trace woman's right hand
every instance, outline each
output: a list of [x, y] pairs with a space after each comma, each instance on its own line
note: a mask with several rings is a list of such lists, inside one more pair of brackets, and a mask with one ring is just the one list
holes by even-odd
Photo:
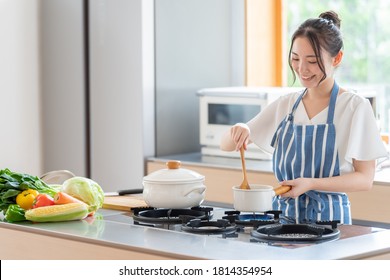
[[246, 151], [247, 147], [247, 146], [249, 142], [250, 130], [247, 124], [243, 123], [238, 123], [236, 124], [230, 128], [230, 135], [235, 145], [235, 150], [237, 151], [241, 150], [242, 145]]

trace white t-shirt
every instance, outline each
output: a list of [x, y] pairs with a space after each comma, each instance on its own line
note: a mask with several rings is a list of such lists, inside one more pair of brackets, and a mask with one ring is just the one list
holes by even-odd
[[[367, 99], [352, 92], [345, 92], [337, 96], [335, 112], [333, 123], [336, 129], [336, 143], [338, 151], [340, 168], [340, 174], [348, 173], [353, 171], [352, 159], [361, 160], [372, 160], [387, 157], [387, 151], [381, 140], [379, 132], [371, 105]], [[271, 145], [272, 138], [279, 124], [291, 110], [295, 102], [302, 91], [282, 96], [268, 106], [255, 117], [247, 123], [251, 131], [250, 139], [261, 149], [272, 154], [274, 149]], [[309, 120], [302, 100], [296, 110], [294, 116], [294, 124], [323, 124], [327, 122], [328, 107]]]

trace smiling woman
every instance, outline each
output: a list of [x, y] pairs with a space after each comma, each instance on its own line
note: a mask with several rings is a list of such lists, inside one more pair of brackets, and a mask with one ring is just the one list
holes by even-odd
[[343, 57], [343, 41], [340, 30], [340, 17], [335, 11], [326, 11], [317, 16], [308, 18], [293, 32], [289, 56], [291, 69], [305, 89], [299, 92], [285, 95], [273, 102], [247, 123], [237, 123], [227, 130], [221, 141], [221, 149], [225, 151], [237, 151], [254, 142], [259, 148], [272, 152], [273, 171], [280, 184], [293, 187], [288, 192], [275, 198], [272, 205], [273, 210], [279, 210], [298, 223], [314, 222], [320, 220], [338, 220], [345, 224], [352, 223], [349, 199], [345, 192], [371, 190], [375, 172], [375, 161], [386, 156], [387, 152], [381, 141], [371, 106], [366, 99], [343, 87], [339, 87], [335, 73]]
[[[341, 30], [344, 41], [344, 55], [343, 62], [337, 71], [338, 81], [343, 84], [361, 93], [370, 91], [376, 98], [376, 104], [373, 105], [376, 116], [380, 123], [381, 133], [389, 133], [390, 103], [389, 85], [390, 62], [388, 49], [390, 44], [390, 29], [384, 27], [389, 26], [390, 2], [377, 0], [361, 0], [342, 1], [332, 0], [326, 1], [316, 0], [310, 1], [310, 4], [303, 0], [285, 0], [283, 8], [286, 16], [284, 41], [286, 45], [290, 42], [292, 33], [301, 22], [307, 18], [314, 17], [323, 11], [331, 9], [337, 12], [342, 19]], [[285, 84], [291, 86], [294, 80], [292, 73], [286, 66], [283, 70], [288, 79]], [[287, 51], [283, 54], [284, 58], [288, 55]], [[299, 81], [295, 85], [300, 86]]]

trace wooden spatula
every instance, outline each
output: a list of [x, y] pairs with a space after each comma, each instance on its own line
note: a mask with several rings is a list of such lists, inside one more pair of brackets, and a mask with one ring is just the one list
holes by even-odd
[[240, 186], [240, 189], [250, 189], [250, 187], [247, 178], [245, 162], [244, 149], [244, 147], [241, 147], [240, 152], [242, 164], [243, 176], [244, 176], [243, 181]]

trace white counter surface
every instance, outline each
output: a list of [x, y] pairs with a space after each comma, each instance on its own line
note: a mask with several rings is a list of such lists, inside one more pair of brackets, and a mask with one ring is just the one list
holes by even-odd
[[368, 257], [390, 252], [390, 230], [369, 228], [370, 233], [364, 235], [317, 244], [304, 247], [290, 248], [271, 246], [260, 243], [251, 243], [217, 236], [192, 234], [131, 224], [132, 219], [128, 212], [100, 209], [95, 218], [87, 218], [86, 220], [54, 223], [32, 223], [28, 222], [14, 223], [0, 222], [0, 230], [3, 228], [72, 240], [101, 245], [137, 252], [146, 252], [161, 256], [167, 256], [177, 259], [235, 259], [298, 260], [306, 260], [355, 259]]

